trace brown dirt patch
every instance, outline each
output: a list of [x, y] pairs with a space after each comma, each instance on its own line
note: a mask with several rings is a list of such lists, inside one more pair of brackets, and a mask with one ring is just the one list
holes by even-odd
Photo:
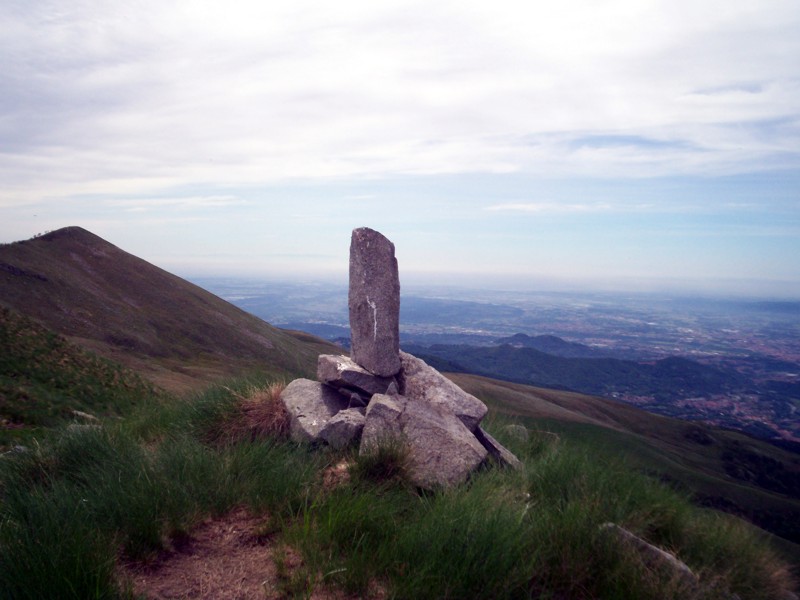
[[205, 521], [189, 536], [175, 542], [173, 551], [163, 551], [152, 564], [128, 563], [121, 566], [122, 577], [130, 582], [134, 593], [150, 600], [175, 599], [179, 598], [249, 600], [282, 597], [276, 588], [277, 578], [276, 569], [272, 559], [274, 545], [269, 538], [257, 534], [264, 519], [253, 516], [243, 509], [238, 509], [223, 517]]
[[[173, 542], [173, 549], [164, 551], [152, 562], [146, 564], [126, 562], [119, 565], [120, 580], [128, 583], [135, 597], [151, 600], [195, 599], [204, 600], [277, 600], [286, 597], [286, 570], [292, 571], [303, 568], [302, 559], [298, 553], [276, 541], [275, 536], [262, 533], [269, 530], [263, 517], [254, 516], [243, 508], [239, 508], [222, 517], [206, 520], [189, 535]], [[317, 585], [310, 597], [313, 600], [351, 600], [357, 597]], [[368, 597], [386, 598], [385, 592], [381, 586], [373, 585]], [[279, 556], [283, 569], [278, 569], [275, 558]]]

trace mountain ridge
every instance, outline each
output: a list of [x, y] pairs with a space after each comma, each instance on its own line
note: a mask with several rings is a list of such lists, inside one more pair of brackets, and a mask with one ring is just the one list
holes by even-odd
[[315, 369], [316, 355], [323, 351], [333, 351], [335, 346], [302, 333], [280, 330], [191, 283], [122, 250], [85, 229], [73, 226], [57, 230], [32, 239], [0, 246], [0, 304], [33, 318], [55, 332], [101, 355], [141, 371], [158, 385], [172, 391], [196, 389], [218, 378], [267, 367], [293, 374], [307, 374]]

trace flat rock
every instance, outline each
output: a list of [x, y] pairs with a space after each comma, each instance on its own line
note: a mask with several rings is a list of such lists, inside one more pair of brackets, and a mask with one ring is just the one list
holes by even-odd
[[359, 365], [349, 357], [342, 355], [321, 355], [318, 357], [317, 374], [318, 380], [338, 388], [359, 392], [369, 397], [376, 393], [385, 393], [394, 379], [390, 377], [381, 377], [374, 375]]
[[339, 412], [328, 421], [319, 432], [319, 437], [332, 447], [337, 449], [346, 447], [354, 443], [360, 438], [365, 422], [365, 408], [349, 408]]
[[467, 393], [422, 360], [408, 353], [400, 352], [402, 368], [398, 378], [400, 385], [400, 393], [406, 397], [418, 400], [423, 400], [431, 404], [445, 407], [454, 413], [470, 431], [474, 431], [487, 413], [487, 408], [485, 404], [473, 395]]
[[419, 487], [431, 489], [456, 485], [466, 480], [470, 473], [486, 459], [487, 451], [467, 428], [464, 423], [445, 407], [412, 399], [400, 395], [390, 396], [376, 393], [367, 409], [359, 454], [369, 453], [381, 444], [392, 439], [400, 440], [408, 448], [408, 476], [411, 483]]
[[348, 407], [348, 400], [334, 388], [318, 382], [305, 379], [296, 379], [289, 384], [280, 395], [281, 400], [290, 416], [290, 436], [292, 440], [299, 442], [315, 442], [320, 441], [320, 432], [336, 414]]
[[391, 377], [400, 370], [399, 346], [399, 323], [400, 289], [397, 263], [394, 245], [380, 233], [368, 228], [353, 229], [351, 238], [349, 272], [349, 296], [348, 301], [351, 332], [351, 355], [354, 361], [376, 376]]
[[522, 464], [516, 456], [501, 444], [487, 432], [479, 426], [474, 432], [475, 436], [492, 457], [499, 463], [504, 466], [516, 469], [520, 468]]

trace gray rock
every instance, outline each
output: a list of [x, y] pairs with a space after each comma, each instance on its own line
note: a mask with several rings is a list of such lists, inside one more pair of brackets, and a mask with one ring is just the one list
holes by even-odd
[[348, 407], [348, 399], [331, 387], [324, 384], [306, 379], [298, 379], [291, 382], [283, 391], [280, 396], [281, 400], [290, 416], [290, 436], [292, 440], [299, 442], [315, 442], [320, 440], [319, 436], [320, 432], [337, 413]]
[[348, 408], [365, 408], [368, 404], [370, 396], [369, 397], [365, 397], [358, 393], [352, 392], [346, 393], [346, 390], [339, 389], [340, 393], [344, 393], [345, 397], [349, 398], [348, 403]]
[[651, 544], [624, 528], [614, 523], [609, 522], [601, 525], [601, 529], [617, 537], [618, 539], [636, 549], [647, 563], [654, 567], [666, 568], [673, 572], [688, 587], [693, 588], [699, 585], [698, 578], [687, 565], [672, 554]]
[[14, 445], [11, 449], [5, 452], [0, 453], [0, 457], [6, 457], [10, 458], [14, 455], [18, 455], [25, 454], [29, 452], [29, 448], [25, 446], [21, 445]]
[[89, 421], [96, 422], [100, 420], [95, 416], [91, 414], [78, 410], [72, 410], [72, 414], [74, 417], [83, 419]]
[[365, 422], [365, 409], [361, 408], [350, 408], [341, 411], [334, 415], [319, 432], [319, 437], [332, 447], [337, 449], [346, 447], [354, 443], [360, 438]]
[[354, 361], [375, 375], [390, 378], [400, 370], [399, 345], [399, 320], [400, 290], [397, 261], [393, 244], [380, 233], [368, 228], [353, 229], [351, 239], [349, 273], [349, 310], [351, 333], [351, 355]]
[[523, 442], [527, 442], [529, 439], [529, 432], [527, 428], [523, 425], [519, 424], [509, 424], [505, 426], [505, 430], [508, 435], [518, 441]]
[[480, 427], [477, 427], [474, 433], [477, 439], [494, 459], [503, 466], [510, 467], [516, 469], [520, 468], [522, 464], [516, 456], [502, 445], [487, 432]]
[[475, 397], [469, 394], [420, 359], [402, 351], [400, 354], [402, 366], [401, 372], [398, 376], [400, 387], [400, 393], [409, 398], [426, 401], [431, 404], [445, 407], [454, 413], [470, 431], [474, 431], [487, 413], [487, 408], [485, 404]]
[[376, 393], [385, 393], [390, 385], [394, 380], [390, 377], [381, 377], [374, 375], [359, 365], [349, 357], [341, 355], [320, 355], [318, 359], [317, 374], [318, 380], [338, 388], [342, 388], [362, 393], [369, 397]]
[[485, 460], [488, 452], [458, 418], [444, 407], [398, 395], [394, 396], [375, 394], [367, 410], [366, 419], [359, 450], [360, 454], [371, 452], [382, 443], [391, 439], [400, 440], [407, 447], [408, 455], [407, 473], [411, 483], [422, 488], [431, 489], [456, 485], [466, 480], [469, 474]]

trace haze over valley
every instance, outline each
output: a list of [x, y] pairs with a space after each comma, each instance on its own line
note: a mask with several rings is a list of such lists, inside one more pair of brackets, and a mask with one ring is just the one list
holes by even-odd
[[[411, 286], [403, 292], [401, 307], [401, 341], [403, 346], [448, 370], [478, 373], [512, 381], [591, 393], [618, 399], [657, 413], [739, 429], [763, 438], [800, 442], [800, 302], [708, 297], [673, 297], [661, 294], [596, 292], [544, 292]], [[227, 278], [194, 279], [197, 283], [244, 309], [278, 326], [305, 331], [346, 346], [349, 333], [346, 286], [323, 282], [307, 283]]]

